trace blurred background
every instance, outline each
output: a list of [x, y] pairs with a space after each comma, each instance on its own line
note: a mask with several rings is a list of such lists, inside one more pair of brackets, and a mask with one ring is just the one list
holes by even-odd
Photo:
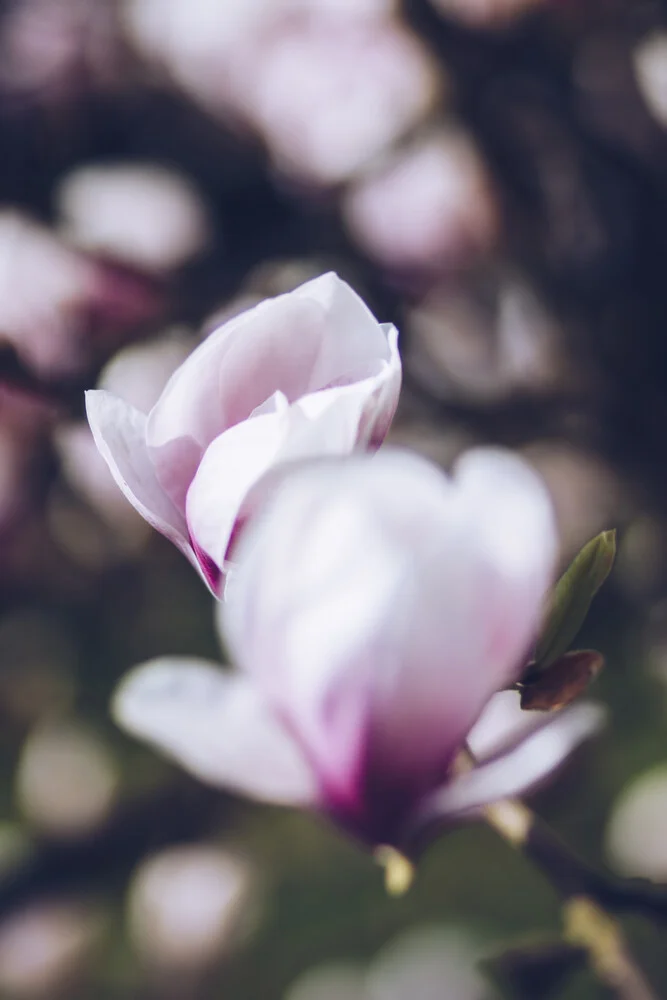
[[[532, 461], [552, 490], [562, 533], [564, 562], [599, 529], [619, 527], [620, 552], [612, 578], [597, 600], [581, 643], [602, 649], [608, 664], [593, 693], [611, 709], [606, 735], [583, 749], [533, 804], [586, 858], [625, 874], [667, 879], [667, 3], [661, 0], [173, 0], [3, 0], [0, 11], [0, 997], [112, 1000], [481, 1000], [499, 995], [475, 964], [505, 946], [557, 932], [559, 902], [546, 882], [484, 828], [454, 830], [430, 850], [407, 897], [389, 900], [370, 858], [314, 818], [248, 804], [205, 788], [113, 729], [107, 707], [116, 680], [140, 660], [164, 653], [220, 657], [209, 595], [185, 560], [136, 516], [109, 478], [83, 419], [83, 388], [104, 385], [145, 410], [201, 336], [242, 308], [333, 267], [400, 333], [406, 383], [391, 440], [425, 453], [445, 468], [472, 443], [493, 441], [516, 448]], [[667, 995], [667, 957], [659, 930], [633, 917], [624, 926], [659, 995]], [[513, 995], [584, 998], [602, 995], [586, 971], [566, 980], [552, 973]]]

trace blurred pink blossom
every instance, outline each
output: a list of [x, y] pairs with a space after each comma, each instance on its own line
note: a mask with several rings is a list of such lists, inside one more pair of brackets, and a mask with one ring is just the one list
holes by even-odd
[[489, 249], [496, 237], [498, 220], [489, 177], [479, 154], [464, 134], [440, 132], [400, 151], [386, 164], [362, 178], [349, 192], [344, 201], [344, 216], [352, 235], [367, 253], [387, 267], [411, 271], [436, 272], [461, 265], [472, 257]]
[[88, 418], [99, 449], [121, 489], [147, 521], [173, 541], [198, 568], [213, 590], [217, 589], [236, 533], [253, 508], [258, 484], [272, 470], [287, 462], [310, 456], [333, 455], [379, 446], [388, 430], [397, 402], [402, 375], [395, 328], [380, 326], [359, 297], [332, 272], [244, 312], [215, 330], [174, 374], [149, 414], [104, 390], [87, 392]]
[[451, 480], [425, 460], [406, 452], [381, 451], [377, 456], [305, 463], [286, 477], [239, 544], [238, 563], [228, 580], [220, 612], [226, 643], [241, 672], [228, 674], [200, 661], [158, 660], [139, 668], [125, 680], [115, 698], [115, 718], [130, 731], [157, 744], [202, 778], [268, 801], [294, 803], [321, 811], [367, 843], [405, 846], [431, 822], [471, 814], [490, 801], [517, 793], [545, 776], [599, 721], [598, 709], [587, 704], [544, 718], [477, 768], [457, 776], [453, 765], [472, 727], [494, 694], [517, 678], [539, 625], [556, 558], [556, 535], [548, 492], [526, 463], [510, 452], [483, 448], [465, 455]]
[[441, 82], [432, 62], [421, 42], [396, 20], [388, 18], [377, 22], [347, 21], [322, 18], [307, 20], [265, 39], [257, 58], [238, 66], [235, 84], [239, 94], [239, 106], [264, 139], [278, 168], [290, 175], [315, 184], [332, 184], [347, 180], [417, 123], [433, 105]]
[[259, 133], [279, 170], [306, 182], [325, 185], [344, 181], [418, 122], [433, 106], [443, 78], [423, 44], [395, 17], [393, 0], [251, 0], [223, 3], [212, 0], [126, 0], [125, 22], [136, 47], [211, 114], [245, 123]]
[[9, 0], [0, 35], [0, 91], [18, 101], [35, 101], [51, 105], [65, 103], [92, 85], [106, 87], [116, 83], [120, 75], [121, 59], [119, 32], [115, 21], [113, 3], [103, 0]]
[[56, 997], [66, 997], [78, 994], [81, 983], [96, 954], [104, 929], [102, 914], [90, 905], [72, 901], [42, 900], [30, 904], [0, 923], [0, 987], [4, 996], [12, 997], [16, 1000], [52, 1000]]
[[65, 377], [80, 371], [109, 339], [114, 340], [158, 314], [161, 305], [156, 289], [134, 272], [106, 264], [76, 251], [38, 223], [14, 211], [6, 209], [0, 212], [0, 338], [13, 346], [23, 362], [43, 378]]

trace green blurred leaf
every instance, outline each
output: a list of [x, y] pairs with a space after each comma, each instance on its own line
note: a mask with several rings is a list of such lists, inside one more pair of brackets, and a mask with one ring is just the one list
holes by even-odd
[[533, 674], [529, 674], [518, 685], [521, 695], [521, 709], [549, 711], [565, 707], [585, 692], [604, 666], [604, 656], [595, 650], [577, 650], [566, 653], [549, 666]]
[[530, 667], [529, 674], [543, 672], [566, 652], [585, 620], [593, 598], [607, 577], [613, 565], [616, 551], [616, 530], [609, 530], [601, 533], [586, 544], [577, 555], [556, 585], [542, 631], [538, 641], [533, 662]]

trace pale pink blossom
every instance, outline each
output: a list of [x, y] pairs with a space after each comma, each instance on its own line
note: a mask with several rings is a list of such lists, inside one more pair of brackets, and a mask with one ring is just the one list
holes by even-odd
[[106, 339], [115, 341], [160, 313], [161, 303], [157, 290], [137, 273], [109, 265], [74, 249], [36, 221], [16, 211], [5, 209], [0, 211], [0, 342], [8, 340], [26, 365], [45, 378], [63, 377], [79, 371], [93, 360]]
[[0, 35], [0, 90], [4, 99], [27, 104], [35, 103], [58, 107], [79, 99], [91, 89], [110, 89], [118, 82], [123, 62], [113, 3], [105, 0], [11, 0], [4, 6], [2, 28]]
[[279, 33], [295, 24], [328, 22], [333, 27], [358, 23], [374, 24], [387, 19], [395, 12], [396, 0], [223, 0], [122, 0], [122, 18], [131, 42], [152, 65], [160, 67], [172, 81], [212, 114], [224, 117], [239, 110], [239, 89], [234, 82], [240, 70], [251, 79], [262, 71], [264, 47]]
[[331, 272], [240, 314], [212, 333], [174, 374], [148, 415], [108, 392], [97, 390], [87, 392], [88, 418], [99, 449], [122, 491], [149, 523], [172, 540], [193, 562], [213, 589], [217, 589], [237, 533], [253, 508], [267, 474], [294, 460], [321, 455], [342, 455], [379, 446], [388, 430], [397, 403], [401, 374], [395, 327], [379, 325], [363, 302], [347, 284]]
[[464, 133], [442, 131], [400, 151], [387, 163], [363, 177], [349, 192], [344, 201], [344, 217], [351, 234], [368, 254], [385, 266], [402, 270], [436, 273], [445, 269], [458, 266], [490, 248], [497, 234], [498, 219], [489, 177], [478, 152]]
[[453, 764], [478, 718], [495, 693], [511, 684], [522, 670], [540, 623], [544, 598], [553, 575], [557, 546], [550, 500], [543, 484], [523, 461], [508, 451], [482, 449], [466, 454], [451, 480], [426, 460], [406, 452], [386, 450], [377, 456], [304, 463], [285, 478], [240, 542], [237, 567], [230, 576], [220, 613], [226, 643], [240, 672], [225, 672], [200, 661], [158, 660], [139, 668], [121, 687], [115, 702], [115, 717], [125, 728], [164, 749], [201, 778], [268, 801], [297, 804], [321, 811], [367, 843], [404, 846], [434, 821], [468, 815], [494, 799], [517, 793], [544, 777], [600, 721], [597, 709], [587, 704], [544, 718], [517, 733], [512, 722], [504, 741], [493, 736], [491, 757], [469, 773], [456, 776]]
[[235, 71], [238, 102], [248, 120], [261, 133], [278, 168], [285, 173], [310, 183], [327, 185], [346, 181], [415, 125], [432, 107], [442, 82], [426, 49], [397, 19], [387, 18], [376, 23], [321, 19], [305, 20], [264, 41], [256, 63], [250, 60], [244, 66], [239, 63]]

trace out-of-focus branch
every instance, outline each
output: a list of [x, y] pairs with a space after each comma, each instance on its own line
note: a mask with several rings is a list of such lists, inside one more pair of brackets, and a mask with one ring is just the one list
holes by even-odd
[[[622, 1000], [655, 1000], [655, 995], [628, 950], [622, 930], [607, 909], [629, 909], [622, 882], [617, 883], [593, 871], [582, 861], [541, 821], [524, 804], [508, 800], [487, 807], [484, 812], [486, 822], [508, 842], [539, 867], [562, 898], [562, 912], [565, 941], [585, 949], [591, 967], [601, 981]], [[658, 911], [663, 920], [667, 915], [666, 909]]]
[[523, 854], [547, 875], [552, 885], [564, 896], [586, 895], [604, 909], [619, 913], [636, 913], [661, 923], [667, 923], [667, 887], [641, 879], [621, 879], [607, 872], [593, 868], [573, 851], [549, 826], [522, 804], [510, 801], [487, 808], [486, 821], [509, 842], [521, 849]]

